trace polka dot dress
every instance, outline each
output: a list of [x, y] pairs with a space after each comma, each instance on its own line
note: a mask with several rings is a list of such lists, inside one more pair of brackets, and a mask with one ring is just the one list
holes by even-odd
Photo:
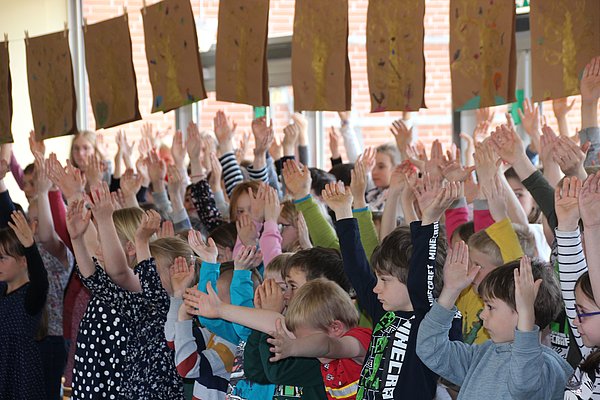
[[0, 327], [0, 399], [15, 399], [40, 400], [45, 399], [44, 386], [40, 384], [43, 380], [41, 361], [38, 347], [33, 338], [40, 323], [41, 311], [32, 316], [25, 311], [25, 299], [29, 285], [27, 284], [5, 296], [6, 288], [5, 283], [0, 283], [0, 316], [1, 320]]

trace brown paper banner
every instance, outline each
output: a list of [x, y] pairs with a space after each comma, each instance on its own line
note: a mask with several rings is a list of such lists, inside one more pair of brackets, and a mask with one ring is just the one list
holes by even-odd
[[450, 59], [453, 108], [457, 111], [499, 105], [515, 101], [516, 65], [515, 24], [515, 0], [450, 0]]
[[162, 111], [166, 112], [182, 106], [196, 102], [206, 98], [195, 24], [191, 6], [189, 0], [166, 0], [142, 9], [146, 54], [148, 63], [150, 80], [153, 91], [153, 99], [152, 112]]
[[423, 20], [425, 11], [425, 0], [370, 0], [368, 5], [367, 22], [367, 60], [369, 87], [371, 102], [371, 112], [396, 111], [418, 111], [421, 107], [425, 107], [424, 99], [425, 79], [425, 64], [423, 48], [424, 30]]
[[219, 5], [216, 58], [216, 100], [247, 104], [255, 106], [269, 106], [267, 56], [266, 50], [268, 30], [269, 0], [220, 0]]
[[112, 127], [141, 119], [138, 104], [136, 78], [132, 58], [132, 48], [127, 16], [122, 16], [91, 25], [87, 25], [84, 30], [86, 64], [89, 82], [91, 103], [96, 123], [96, 129]]
[[57, 33], [26, 39], [26, 52], [29, 93], [35, 132], [38, 140], [73, 134], [77, 132], [76, 121], [76, 110], [77, 106], [74, 87], [72, 66], [68, 40], [66, 30]]
[[348, 32], [348, 0], [297, 0], [295, 4], [294, 30], [292, 41], [292, 78], [294, 97], [294, 106], [297, 111], [341, 111], [350, 110], [351, 104], [351, 81], [347, 42]]
[[531, 27], [532, 68], [533, 86], [533, 100], [540, 101], [565, 97], [579, 94], [579, 83], [580, 77], [587, 63], [594, 57], [600, 54], [600, 0], [562, 0], [542, 1], [538, 0], [531, 3], [530, 19]]
[[9, 63], [9, 55], [8, 42], [0, 42], [0, 144], [9, 143], [13, 143], [13, 138], [11, 128], [12, 115], [13, 111], [12, 100], [12, 84]]

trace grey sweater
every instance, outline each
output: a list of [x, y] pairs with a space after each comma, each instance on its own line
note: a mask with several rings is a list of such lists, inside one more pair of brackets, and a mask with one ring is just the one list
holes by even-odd
[[417, 337], [417, 353], [425, 365], [442, 377], [461, 387], [458, 399], [476, 399], [495, 400], [515, 399], [538, 400], [563, 399], [566, 382], [573, 371], [569, 364], [551, 349], [541, 345], [539, 338], [539, 327], [530, 332], [515, 331], [515, 340], [511, 343], [495, 344], [490, 340], [480, 345], [470, 345], [448, 339], [448, 333], [457, 308], [449, 311], [436, 302], [422, 322]]

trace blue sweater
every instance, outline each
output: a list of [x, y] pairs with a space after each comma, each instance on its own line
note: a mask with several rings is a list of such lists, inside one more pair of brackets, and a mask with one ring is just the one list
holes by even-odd
[[438, 374], [461, 387], [458, 399], [487, 399], [558, 400], [563, 398], [566, 383], [573, 370], [568, 363], [548, 347], [541, 345], [538, 326], [531, 332], [515, 331], [515, 340], [511, 343], [495, 344], [490, 340], [480, 345], [470, 345], [460, 342], [452, 342], [448, 340], [447, 333], [456, 309], [447, 310], [436, 302], [421, 324], [417, 339], [417, 354], [425, 364]]

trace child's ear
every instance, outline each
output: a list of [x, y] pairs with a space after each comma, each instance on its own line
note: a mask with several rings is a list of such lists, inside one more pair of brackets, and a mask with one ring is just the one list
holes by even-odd
[[347, 328], [344, 323], [338, 320], [334, 320], [330, 325], [328, 331], [329, 335], [336, 337], [341, 337], [346, 333], [347, 329]]

